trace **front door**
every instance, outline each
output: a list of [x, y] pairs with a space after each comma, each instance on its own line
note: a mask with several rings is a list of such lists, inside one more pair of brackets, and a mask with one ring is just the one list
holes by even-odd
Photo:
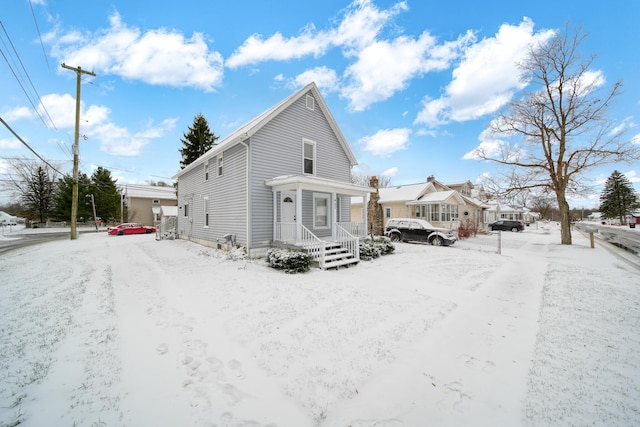
[[296, 196], [292, 194], [283, 194], [283, 197], [281, 207], [281, 216], [282, 236], [284, 242], [296, 241], [296, 202]]

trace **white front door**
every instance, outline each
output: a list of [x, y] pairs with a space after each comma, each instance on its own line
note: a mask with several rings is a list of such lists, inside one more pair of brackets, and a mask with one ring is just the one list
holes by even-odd
[[283, 241], [295, 241], [296, 237], [296, 198], [295, 194], [288, 194], [284, 193], [281, 205], [281, 217], [282, 235]]

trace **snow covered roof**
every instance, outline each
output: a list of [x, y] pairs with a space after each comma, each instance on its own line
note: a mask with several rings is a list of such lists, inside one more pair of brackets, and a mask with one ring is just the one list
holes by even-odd
[[382, 188], [379, 189], [380, 203], [403, 202], [414, 200], [416, 200], [425, 192], [428, 187], [433, 185], [430, 183], [424, 182], [422, 183]]
[[428, 204], [433, 203], [446, 202], [452, 198], [456, 199], [459, 203], [464, 204], [464, 200], [457, 191], [453, 190], [448, 191], [440, 191], [428, 193], [424, 195], [417, 200], [413, 201], [408, 201], [408, 203], [406, 204], [413, 205]]
[[125, 197], [130, 198], [162, 199], [177, 200], [176, 191], [174, 187], [168, 187], [144, 185], [139, 185], [127, 185], [125, 189]]
[[165, 205], [161, 206], [161, 216], [166, 217], [177, 217], [178, 213], [178, 207], [176, 206], [163, 206]]

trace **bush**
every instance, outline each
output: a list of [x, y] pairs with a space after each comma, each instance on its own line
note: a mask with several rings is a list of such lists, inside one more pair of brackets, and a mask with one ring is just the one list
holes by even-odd
[[393, 252], [395, 248], [391, 242], [387, 237], [378, 237], [371, 239], [373, 238], [366, 238], [360, 239], [359, 252], [360, 250], [360, 260], [371, 260], [379, 257]]
[[266, 260], [269, 266], [276, 269], [282, 270], [286, 273], [300, 273], [309, 271], [310, 267], [314, 260], [313, 256], [305, 252], [284, 249], [272, 248], [267, 251]]

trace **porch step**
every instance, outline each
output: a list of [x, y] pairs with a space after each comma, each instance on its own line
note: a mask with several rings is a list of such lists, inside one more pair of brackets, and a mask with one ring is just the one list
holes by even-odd
[[349, 252], [349, 251], [338, 244], [327, 244], [325, 247], [325, 263], [324, 268], [327, 269], [332, 268], [336, 268], [347, 265], [352, 264], [357, 264], [359, 260], [355, 258], [353, 253]]

